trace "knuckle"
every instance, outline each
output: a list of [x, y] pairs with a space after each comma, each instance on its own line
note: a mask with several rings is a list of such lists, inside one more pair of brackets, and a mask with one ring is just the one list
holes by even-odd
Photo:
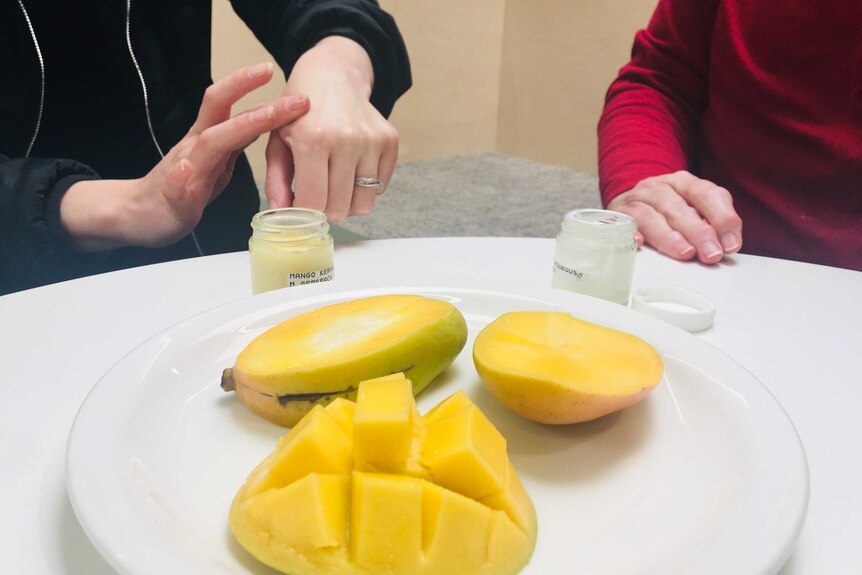
[[608, 209], [629, 215], [638, 222], [649, 213], [649, 208], [646, 204], [636, 201], [620, 201], [615, 203], [616, 200], [619, 196], [607, 205]]
[[302, 182], [297, 181], [294, 186], [295, 204], [299, 207], [303, 207], [312, 209], [323, 210], [326, 206], [326, 200], [325, 195], [321, 194], [320, 191], [310, 186], [307, 186]]
[[700, 205], [705, 202], [715, 197], [713, 193], [715, 189], [705, 189], [701, 187], [697, 187], [688, 190], [687, 195], [690, 201], [695, 204]]
[[685, 230], [691, 233], [701, 229], [706, 225], [697, 210], [684, 201], [672, 201], [666, 205], [662, 212], [675, 229]]
[[341, 209], [337, 210], [327, 210], [327, 216], [330, 221], [335, 222], [343, 221], [347, 216], [347, 211]]
[[176, 152], [178, 157], [187, 158], [197, 144], [198, 138], [198, 134], [188, 135], [175, 146], [172, 151]]
[[713, 223], [714, 227], [724, 229], [736, 229], [742, 227], [742, 219], [734, 212], [726, 212], [720, 214], [715, 217]]
[[668, 175], [668, 180], [671, 185], [687, 188], [695, 186], [699, 179], [686, 170], [678, 170]]
[[384, 127], [377, 132], [380, 143], [385, 147], [397, 147], [399, 143], [399, 136], [398, 132], [394, 127], [387, 123]]
[[207, 150], [215, 149], [217, 140], [212, 129], [209, 128], [202, 131], [197, 138], [196, 147]]
[[608, 209], [623, 211], [642, 201], [643, 191], [643, 187], [639, 185], [626, 192], [623, 192], [613, 198], [608, 204]]
[[733, 198], [731, 193], [727, 189], [723, 187], [717, 186], [714, 191], [717, 196], [720, 200], [728, 205], [733, 205]]
[[202, 105], [207, 106], [211, 106], [216, 105], [220, 102], [219, 90], [214, 84], [207, 87], [204, 92]]
[[342, 126], [327, 132], [327, 142], [332, 146], [339, 145], [351, 149], [361, 148], [366, 144], [368, 137], [363, 131], [353, 126]]
[[314, 127], [303, 132], [301, 140], [305, 142], [305, 146], [310, 147], [316, 147], [330, 144], [333, 139], [331, 131], [321, 126]]

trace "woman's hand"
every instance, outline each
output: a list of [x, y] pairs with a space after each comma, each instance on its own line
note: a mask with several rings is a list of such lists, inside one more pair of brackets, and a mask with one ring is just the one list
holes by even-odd
[[638, 225], [637, 239], [639, 247], [644, 241], [662, 253], [679, 260], [689, 260], [697, 256], [702, 263], [711, 264], [719, 262], [724, 255], [738, 252], [742, 243], [742, 221], [734, 209], [731, 193], [707, 180], [701, 179], [685, 171], [644, 179], [630, 190], [615, 197], [608, 205], [608, 209], [625, 213], [633, 217]]
[[82, 250], [92, 251], [130, 245], [157, 247], [168, 245], [184, 237], [196, 227], [206, 206], [220, 194], [231, 179], [235, 162], [242, 150], [263, 134], [294, 121], [308, 111], [309, 99], [301, 95], [286, 96], [266, 105], [231, 117], [231, 108], [240, 98], [270, 81], [273, 70], [272, 64], [260, 64], [239, 70], [209, 87], [204, 96], [197, 120], [188, 133], [146, 176], [137, 180], [109, 180], [80, 182], [71, 186], [61, 202], [61, 219]]
[[267, 162], [266, 195], [270, 208], [295, 205], [324, 211], [330, 221], [338, 221], [354, 214], [367, 214], [372, 210], [376, 195], [385, 190], [355, 186], [355, 178], [372, 178], [388, 185], [396, 164], [398, 149], [398, 135], [395, 129], [369, 102], [373, 81], [373, 69], [368, 55], [360, 45], [344, 37], [327, 37], [303, 55], [296, 64], [286, 85], [285, 93], [307, 93], [312, 102], [309, 112], [303, 117], [272, 132], [266, 151]]

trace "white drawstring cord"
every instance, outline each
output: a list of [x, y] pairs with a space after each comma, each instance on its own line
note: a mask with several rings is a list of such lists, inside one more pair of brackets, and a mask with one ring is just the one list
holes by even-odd
[[44, 62], [40, 47], [31, 21], [28, 13], [23, 3], [23, 0], [18, 0], [18, 4], [22, 11], [24, 16], [32, 39], [35, 47], [40, 66], [41, 76], [41, 90], [39, 107], [36, 124], [32, 137], [25, 153], [25, 158], [29, 158], [33, 148], [39, 132], [43, 113], [45, 94], [45, 83], [46, 79]]

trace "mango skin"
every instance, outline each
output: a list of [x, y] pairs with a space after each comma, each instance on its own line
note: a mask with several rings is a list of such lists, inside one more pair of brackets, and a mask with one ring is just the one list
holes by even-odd
[[663, 375], [663, 362], [658, 352], [646, 342], [630, 334], [581, 320], [563, 312], [511, 312], [501, 316], [478, 333], [473, 348], [473, 361], [483, 384], [502, 404], [523, 417], [540, 423], [566, 424], [590, 421], [633, 405], [645, 398], [661, 380]]
[[240, 353], [232, 370], [232, 384], [237, 394], [251, 411], [281, 426], [292, 427], [317, 404], [325, 405], [339, 397], [354, 400], [359, 382], [395, 373], [404, 372], [413, 383], [413, 394], [418, 394], [452, 363], [467, 343], [467, 327], [463, 315], [450, 302], [416, 295], [387, 295], [356, 299], [326, 306], [296, 316], [278, 324], [257, 337]]
[[[233, 500], [229, 516], [230, 528], [239, 543], [258, 560], [284, 573], [300, 575], [515, 575], [529, 560], [536, 543], [537, 526], [534, 507], [505, 451], [505, 440], [463, 392], [457, 392], [423, 417], [416, 409], [410, 383], [401, 373], [361, 383], [356, 403], [339, 398], [324, 408], [318, 405], [279, 441], [274, 451], [253, 470]], [[480, 468], [493, 474], [494, 492], [476, 491], [476, 482], [467, 480]], [[452, 468], [463, 462], [460, 474]]]

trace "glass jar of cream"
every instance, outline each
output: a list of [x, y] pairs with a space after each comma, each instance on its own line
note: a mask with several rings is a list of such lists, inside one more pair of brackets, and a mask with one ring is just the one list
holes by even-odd
[[301, 208], [282, 208], [259, 212], [253, 217], [251, 223], [253, 233], [249, 241], [249, 252], [252, 280], [252, 289], [255, 294], [275, 289], [331, 280], [334, 276], [334, 245], [325, 214], [319, 211]]
[[629, 302], [637, 245], [634, 236], [636, 224], [632, 217], [618, 212], [598, 209], [579, 209], [565, 214], [556, 242], [552, 280], [552, 286], [594, 296], [625, 305]]

